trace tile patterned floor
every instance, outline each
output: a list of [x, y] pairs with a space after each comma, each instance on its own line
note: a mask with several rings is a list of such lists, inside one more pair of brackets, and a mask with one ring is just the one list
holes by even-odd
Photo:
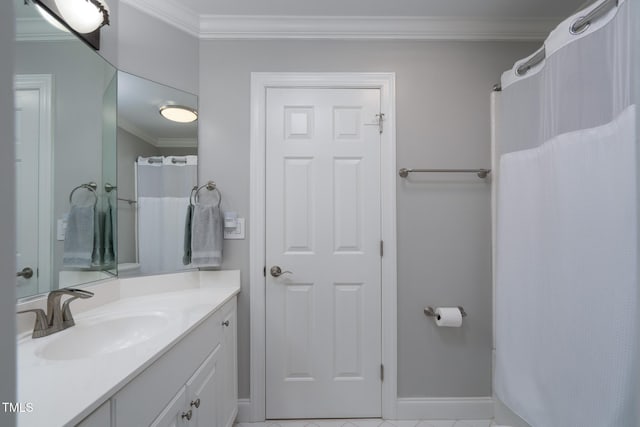
[[493, 422], [486, 420], [454, 420], [450, 421], [440, 420], [393, 420], [371, 419], [327, 419], [323, 420], [270, 420], [265, 422], [251, 423], [237, 423], [233, 427], [490, 427]]

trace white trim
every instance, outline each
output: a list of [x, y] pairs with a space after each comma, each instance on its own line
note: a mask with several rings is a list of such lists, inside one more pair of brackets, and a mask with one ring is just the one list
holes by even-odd
[[251, 350], [250, 369], [250, 411], [243, 411], [243, 421], [259, 422], [265, 420], [265, 280], [263, 273], [265, 254], [265, 189], [264, 185], [265, 167], [265, 144], [266, 126], [265, 122], [266, 92], [267, 87], [316, 87], [377, 88], [381, 89], [381, 110], [385, 115], [384, 131], [382, 135], [381, 185], [382, 197], [382, 235], [386, 246], [382, 263], [382, 362], [385, 366], [385, 380], [382, 386], [382, 417], [390, 419], [395, 418], [397, 389], [397, 303], [396, 216], [396, 182], [395, 73], [251, 73], [251, 128], [250, 151], [250, 229], [252, 233], [250, 241], [250, 346]]
[[462, 40], [485, 41], [489, 40], [526, 41], [543, 41], [557, 23], [556, 19], [526, 18], [502, 18], [498, 19], [445, 17], [412, 17], [408, 16], [390, 17], [366, 16], [275, 16], [253, 15], [201, 15], [199, 37], [203, 39], [313, 39], [406, 40]]
[[[491, 121], [491, 172], [490, 176], [491, 184], [491, 196], [492, 258], [492, 349], [495, 353], [496, 319], [496, 271], [497, 227], [497, 203], [499, 167], [498, 144], [498, 132], [499, 120], [498, 113], [500, 106], [501, 96], [501, 92], [497, 91], [493, 91], [490, 95]], [[492, 363], [492, 373], [495, 372]]]
[[52, 266], [52, 244], [53, 240], [52, 225], [54, 215], [51, 183], [53, 182], [53, 158], [52, 153], [53, 139], [52, 118], [53, 114], [52, 107], [52, 97], [53, 79], [51, 74], [15, 74], [14, 90], [39, 90], [40, 129], [38, 158], [39, 186], [38, 238], [40, 243], [38, 249], [38, 293], [45, 293], [51, 290]]
[[401, 398], [397, 400], [397, 417], [394, 419], [403, 420], [414, 420], [418, 419], [425, 420], [441, 419], [462, 420], [486, 420], [494, 418], [494, 400], [490, 397], [469, 397], [467, 398]]
[[132, 7], [146, 14], [162, 21], [176, 28], [194, 36], [199, 38], [199, 17], [197, 13], [179, 2], [172, 0], [120, 0], [120, 2]]
[[236, 422], [240, 423], [251, 422], [251, 403], [250, 399], [238, 399], [237, 403], [238, 407], [238, 411], [236, 419]]
[[190, 148], [197, 147], [197, 138], [167, 138], [161, 137], [157, 138], [143, 130], [128, 120], [118, 117], [118, 127], [123, 130], [141, 139], [149, 144], [159, 148], [168, 147], [172, 148], [177, 147], [183, 147]]
[[194, 11], [175, 0], [121, 0], [121, 2], [137, 9], [182, 31], [201, 39], [350, 39], [369, 40], [374, 39], [431, 40], [469, 40], [540, 41], [545, 39], [551, 29], [557, 24], [560, 19], [532, 18], [480, 18], [458, 17], [425, 17], [403, 16], [392, 17], [374, 16], [293, 16], [271, 15], [199, 15]]
[[118, 116], [117, 126], [121, 129], [154, 146], [156, 146], [157, 142], [155, 137], [147, 133], [131, 122], [124, 118]]

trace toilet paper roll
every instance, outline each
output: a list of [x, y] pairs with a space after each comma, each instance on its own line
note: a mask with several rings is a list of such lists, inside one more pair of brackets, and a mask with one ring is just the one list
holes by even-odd
[[440, 327], [460, 327], [462, 324], [462, 313], [458, 307], [437, 307], [435, 311], [435, 320], [436, 324]]

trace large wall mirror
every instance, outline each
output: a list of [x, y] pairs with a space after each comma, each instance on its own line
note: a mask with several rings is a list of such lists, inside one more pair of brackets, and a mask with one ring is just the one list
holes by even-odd
[[197, 96], [119, 71], [73, 35], [53, 27], [37, 12], [32, 4], [14, 0], [16, 15], [16, 173], [17, 245], [16, 262], [18, 298], [29, 297], [63, 287], [74, 286], [112, 277], [165, 273], [191, 269], [191, 265], [183, 263], [185, 218], [192, 188], [197, 184], [197, 121], [172, 122], [160, 114], [161, 107], [180, 105], [193, 112], [197, 112]]
[[107, 190], [115, 185], [116, 173], [115, 155], [116, 143], [116, 69], [73, 35], [54, 28], [41, 17], [31, 3], [25, 5], [23, 0], [15, 0], [16, 22], [16, 69], [15, 74], [16, 132], [17, 286], [17, 297], [26, 297], [58, 288], [115, 276], [116, 262], [114, 193]]
[[[118, 124], [117, 149], [118, 191], [117, 199], [118, 225], [117, 243], [118, 249], [118, 275], [123, 277], [174, 272], [191, 269], [191, 265], [183, 261], [185, 220], [191, 191], [197, 182], [197, 96], [126, 73], [118, 71]], [[185, 107], [182, 111], [187, 117], [171, 120], [161, 114], [161, 110], [166, 114], [166, 107]]]

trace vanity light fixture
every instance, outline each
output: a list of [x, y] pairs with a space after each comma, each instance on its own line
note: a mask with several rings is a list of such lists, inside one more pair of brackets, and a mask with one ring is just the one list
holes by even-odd
[[198, 119], [198, 115], [195, 109], [186, 106], [178, 105], [164, 105], [159, 108], [159, 113], [165, 118], [172, 121], [182, 123], [190, 123]]
[[69, 30], [48, 12], [38, 3], [33, 3], [36, 9], [41, 16], [51, 25], [57, 29], [64, 32], [69, 33]]
[[103, 0], [55, 0], [55, 4], [59, 11], [62, 17], [71, 28], [78, 33], [83, 34], [91, 33], [105, 25], [109, 25], [109, 9], [107, 3]]

